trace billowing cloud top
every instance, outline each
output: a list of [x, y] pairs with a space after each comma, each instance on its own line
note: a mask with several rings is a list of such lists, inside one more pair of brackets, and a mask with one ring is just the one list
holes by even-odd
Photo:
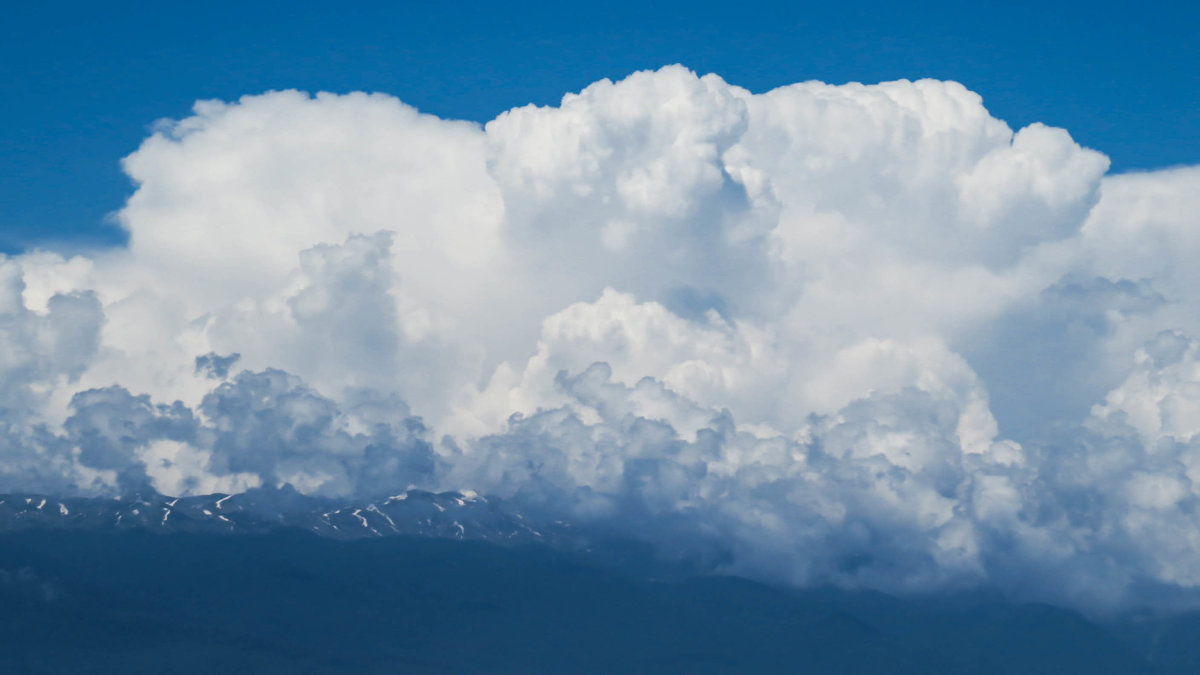
[[129, 247], [71, 259], [36, 251], [0, 261], [0, 490], [108, 493], [150, 487], [174, 495], [287, 484], [314, 495], [366, 495], [413, 486], [475, 489], [699, 554], [713, 550], [732, 571], [779, 581], [917, 592], [982, 586], [1094, 609], [1196, 602], [1200, 584], [1200, 267], [1200, 166], [1106, 177], [1107, 157], [1077, 145], [1066, 131], [1036, 124], [1014, 132], [960, 84], [927, 80], [835, 86], [809, 81], [756, 95], [718, 79], [673, 67], [594, 84], [555, 107], [511, 109], [484, 126], [423, 115], [388, 95], [271, 93], [229, 103], [202, 101], [188, 119], [163, 124], [123, 165], [138, 187], [118, 216], [130, 235]]

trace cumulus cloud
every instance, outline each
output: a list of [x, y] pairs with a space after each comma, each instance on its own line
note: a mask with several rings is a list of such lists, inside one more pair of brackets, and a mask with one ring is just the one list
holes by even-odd
[[713, 76], [670, 67], [592, 85], [552, 106], [514, 108], [482, 126], [424, 115], [388, 95], [278, 93], [197, 103], [192, 117], [164, 123], [122, 165], [138, 187], [117, 217], [129, 233], [129, 246], [71, 258], [35, 251], [0, 260], [0, 481], [5, 489], [92, 493], [147, 489], [186, 494], [288, 484], [313, 495], [366, 495], [417, 487], [473, 489], [510, 498], [534, 511], [654, 542], [661, 552], [776, 581], [920, 592], [987, 586], [1091, 609], [1197, 601], [1200, 584], [1200, 533], [1190, 521], [1197, 504], [1200, 304], [1195, 218], [1200, 172], [1196, 167], [1107, 176], [1108, 158], [1076, 144], [1067, 131], [1036, 124], [1014, 131], [961, 84], [928, 80], [838, 85], [807, 81], [757, 95]]

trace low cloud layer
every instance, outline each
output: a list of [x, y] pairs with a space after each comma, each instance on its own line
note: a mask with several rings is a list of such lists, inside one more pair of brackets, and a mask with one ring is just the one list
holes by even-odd
[[484, 126], [423, 115], [389, 95], [274, 93], [196, 105], [193, 117], [161, 125], [122, 165], [138, 187], [117, 217], [130, 236], [129, 246], [68, 259], [37, 251], [0, 260], [0, 490], [100, 494], [152, 488], [174, 495], [288, 484], [313, 495], [372, 495], [408, 487], [468, 488], [656, 542], [667, 555], [708, 555], [724, 569], [769, 580], [917, 592], [986, 587], [1098, 611], [1139, 605], [1193, 606], [1200, 595], [1200, 328], [1200, 166], [1109, 176], [1106, 156], [1077, 145], [1066, 131], [1037, 124], [1013, 132], [961, 84], [928, 80], [834, 86], [810, 81], [756, 95], [711, 76], [672, 67], [595, 84], [554, 106], [511, 109]]

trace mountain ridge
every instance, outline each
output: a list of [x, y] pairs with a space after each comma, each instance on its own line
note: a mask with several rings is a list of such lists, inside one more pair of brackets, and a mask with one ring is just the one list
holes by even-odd
[[577, 540], [571, 524], [560, 521], [532, 524], [517, 510], [469, 490], [436, 492], [412, 489], [383, 498], [341, 500], [303, 495], [287, 485], [281, 488], [257, 488], [238, 494], [219, 493], [180, 497], [140, 493], [115, 497], [60, 497], [38, 493], [0, 494], [0, 532], [16, 532], [38, 528], [73, 529], [142, 529], [155, 532], [264, 533], [283, 527], [293, 527], [334, 539], [353, 539], [402, 535], [485, 541], [498, 544], [537, 543], [565, 546]]

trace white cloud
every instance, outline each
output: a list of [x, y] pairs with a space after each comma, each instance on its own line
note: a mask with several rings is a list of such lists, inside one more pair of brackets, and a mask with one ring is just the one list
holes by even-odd
[[274, 93], [229, 102], [199, 102], [192, 117], [165, 124], [123, 163], [138, 188], [117, 218], [130, 234], [130, 246], [69, 259], [36, 251], [0, 261], [0, 476], [5, 488], [101, 491], [148, 485], [181, 493], [288, 481], [304, 492], [350, 495], [422, 483], [501, 493], [728, 564], [737, 571], [799, 583], [829, 582], [895, 590], [924, 590], [991, 583], [1015, 593], [1094, 607], [1130, 602], [1155, 583], [1186, 594], [1200, 584], [1200, 536], [1186, 516], [1195, 505], [1200, 375], [1193, 336], [1200, 336], [1196, 227], [1200, 174], [1196, 167], [1106, 177], [1106, 157], [1076, 144], [1065, 130], [1035, 124], [1014, 132], [958, 83], [927, 80], [835, 86], [810, 81], [759, 94], [676, 66], [592, 85], [555, 106], [515, 108], [482, 126], [422, 115], [389, 95]]
[[211, 452], [195, 448], [186, 443], [167, 439], [159, 439], [146, 444], [137, 452], [138, 460], [145, 464], [150, 483], [155, 490], [164, 495], [201, 495], [221, 493], [235, 494], [261, 486], [262, 477], [255, 473], [244, 473], [219, 476], [212, 475], [208, 470], [211, 465]]

